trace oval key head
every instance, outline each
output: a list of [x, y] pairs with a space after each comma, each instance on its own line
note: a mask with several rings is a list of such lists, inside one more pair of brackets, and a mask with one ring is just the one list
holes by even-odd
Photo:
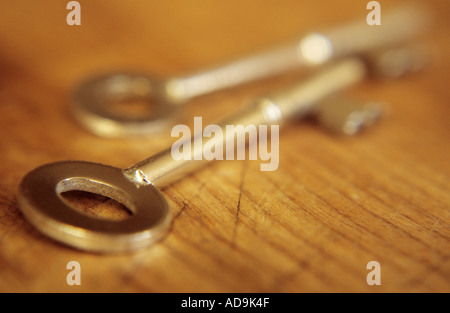
[[[169, 228], [171, 216], [169, 206], [163, 195], [152, 185], [137, 187], [123, 176], [121, 169], [101, 164], [79, 161], [66, 161], [48, 164], [37, 168], [26, 175], [20, 184], [18, 198], [19, 205], [26, 218], [38, 229], [55, 240], [62, 242], [80, 249], [95, 252], [122, 252], [129, 251], [147, 246], [162, 238]], [[121, 203], [134, 213], [127, 219], [119, 221], [105, 220], [90, 216], [74, 209], [65, 202], [60, 193], [74, 190], [85, 191], [102, 195], [113, 199]]]
[[[118, 137], [130, 135], [138, 135], [159, 132], [171, 126], [180, 112], [180, 104], [184, 100], [171, 98], [167, 90], [167, 82], [143, 75], [122, 73], [95, 77], [85, 82], [76, 88], [73, 98], [73, 111], [76, 119], [86, 128], [97, 135], [105, 137]], [[118, 112], [114, 110], [121, 102], [123, 109]], [[139, 103], [137, 112], [134, 104]]]

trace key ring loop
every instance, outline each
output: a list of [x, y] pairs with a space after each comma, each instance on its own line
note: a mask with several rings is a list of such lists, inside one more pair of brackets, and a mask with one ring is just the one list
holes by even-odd
[[[163, 195], [152, 185], [137, 187], [123, 176], [121, 169], [101, 164], [81, 161], [66, 161], [48, 164], [37, 168], [26, 175], [20, 184], [18, 200], [22, 211], [29, 221], [39, 230], [58, 241], [71, 245], [83, 250], [98, 252], [122, 252], [138, 249], [149, 245], [162, 238], [169, 229], [171, 216], [169, 206]], [[113, 221], [96, 218], [75, 210], [62, 199], [60, 193], [73, 190], [80, 190], [100, 194], [113, 199], [123, 204], [133, 212], [132, 216], [122, 221]]]
[[[169, 98], [166, 89], [166, 83], [162, 80], [143, 75], [127, 73], [120, 73], [116, 74], [97, 76], [83, 83], [76, 88], [73, 97], [72, 107], [75, 117], [85, 128], [98, 135], [104, 137], [118, 137], [132, 135], [139, 135], [158, 132], [173, 124], [173, 122], [180, 112], [180, 102]], [[151, 110], [138, 116], [128, 116], [114, 112], [112, 108], [112, 103], [128, 100], [137, 100], [146, 103]]]

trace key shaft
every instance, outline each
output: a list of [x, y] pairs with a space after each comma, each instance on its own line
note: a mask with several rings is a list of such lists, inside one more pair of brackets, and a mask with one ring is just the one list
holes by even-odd
[[[151, 184], [161, 189], [205, 165], [209, 161], [195, 156], [195, 153], [202, 153], [204, 146], [208, 144], [213, 146], [217, 144], [226, 146], [230, 142], [234, 144], [235, 137], [240, 135], [239, 130], [231, 133], [226, 131], [226, 125], [241, 125], [245, 127], [249, 125], [261, 125], [282, 124], [288, 120], [301, 117], [311, 112], [320, 101], [330, 95], [361, 81], [366, 75], [366, 65], [359, 59], [353, 58], [339, 62], [323, 72], [300, 84], [295, 85], [287, 89], [256, 100], [248, 109], [228, 120], [220, 123], [224, 136], [214, 136], [202, 141], [202, 149], [191, 150], [192, 156], [187, 160], [175, 160], [172, 155], [171, 147], [124, 170], [124, 175], [138, 186], [143, 186]], [[191, 148], [195, 143], [195, 135], [189, 139]], [[245, 130], [240, 128], [241, 132]]]

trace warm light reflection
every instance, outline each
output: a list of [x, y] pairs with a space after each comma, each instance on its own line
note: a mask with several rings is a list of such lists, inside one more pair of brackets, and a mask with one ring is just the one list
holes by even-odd
[[306, 36], [299, 44], [298, 51], [302, 60], [304, 60], [308, 63], [314, 64], [318, 64], [323, 63], [330, 59], [333, 52], [333, 48], [331, 42], [329, 38], [323, 35], [317, 33], [313, 33]]

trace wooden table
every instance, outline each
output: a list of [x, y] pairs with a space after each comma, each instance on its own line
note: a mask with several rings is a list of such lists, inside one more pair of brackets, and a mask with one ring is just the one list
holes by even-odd
[[[348, 92], [362, 99], [386, 101], [391, 112], [375, 127], [355, 137], [334, 136], [320, 129], [312, 122], [291, 124], [280, 133], [280, 167], [274, 172], [260, 172], [258, 161], [220, 161], [162, 191], [170, 203], [174, 218], [170, 233], [160, 243], [134, 253], [114, 255], [101, 255], [78, 251], [41, 235], [21, 214], [16, 200], [18, 183], [27, 172], [42, 164], [59, 160], [80, 159], [126, 167], [170, 145], [175, 139], [166, 134], [150, 136], [144, 145], [136, 138], [114, 139], [99, 138], [82, 129], [73, 119], [69, 111], [70, 94], [75, 84], [93, 73], [125, 69], [170, 76], [237, 57], [295, 37], [317, 27], [323, 28], [357, 18], [365, 20], [367, 13], [364, 1], [280, 1], [161, 1], [157, 2], [137, 1], [126, 5], [120, 1], [81, 1], [82, 26], [66, 25], [66, 2], [48, 1], [3, 1], [0, 5], [0, 178], [0, 292], [407, 292], [450, 292], [450, 216], [449, 212], [450, 142], [449, 104], [450, 56], [449, 26], [450, 6], [448, 1], [430, 1], [437, 11], [435, 28], [423, 39], [431, 49], [432, 61], [424, 71], [395, 81], [379, 82], [369, 81]], [[197, 98], [190, 102], [180, 122], [192, 125], [192, 117], [201, 115], [208, 124], [241, 107], [257, 95], [299, 79], [299, 74], [292, 74]], [[74, 205], [104, 216], [116, 217], [123, 213], [113, 202], [97, 197], [72, 193], [66, 196]], [[79, 261], [82, 275], [80, 287], [66, 284], [68, 261]], [[381, 286], [369, 286], [366, 281], [369, 261], [377, 261], [381, 266]], [[383, 12], [399, 2], [381, 2]]]

